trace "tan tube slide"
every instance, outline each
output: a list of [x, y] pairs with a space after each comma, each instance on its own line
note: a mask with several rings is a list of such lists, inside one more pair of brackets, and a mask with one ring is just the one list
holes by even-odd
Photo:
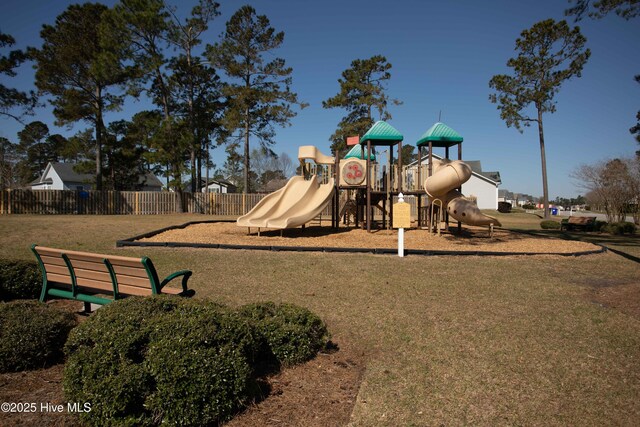
[[465, 198], [457, 189], [472, 176], [471, 168], [465, 163], [459, 160], [452, 161], [447, 159], [433, 159], [433, 174], [425, 180], [424, 187], [426, 192], [431, 200], [436, 199], [442, 200], [443, 205], [447, 207], [447, 211], [451, 217], [463, 223], [470, 225], [483, 226], [494, 225], [501, 226], [501, 224], [496, 218], [483, 214], [472, 200]]

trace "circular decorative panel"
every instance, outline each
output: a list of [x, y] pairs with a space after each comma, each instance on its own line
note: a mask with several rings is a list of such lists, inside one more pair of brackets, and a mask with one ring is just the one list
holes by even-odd
[[354, 161], [348, 161], [342, 169], [342, 177], [345, 183], [349, 185], [360, 185], [364, 182], [365, 178], [365, 171], [363, 166], [360, 162]]

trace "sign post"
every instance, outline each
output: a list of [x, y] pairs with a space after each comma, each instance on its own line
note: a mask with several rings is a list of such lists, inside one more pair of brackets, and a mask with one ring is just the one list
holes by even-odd
[[402, 193], [399, 193], [398, 198], [398, 203], [393, 204], [393, 222], [392, 224], [393, 228], [398, 228], [398, 257], [404, 257], [404, 228], [410, 228], [410, 205], [404, 201], [404, 197]]

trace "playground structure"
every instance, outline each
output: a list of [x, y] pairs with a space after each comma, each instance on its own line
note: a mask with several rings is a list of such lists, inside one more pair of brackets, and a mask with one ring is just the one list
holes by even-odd
[[[283, 188], [265, 197], [249, 212], [237, 219], [237, 226], [255, 228], [284, 229], [302, 226], [316, 218], [332, 200], [332, 228], [338, 228], [340, 219], [350, 214], [354, 216], [355, 227], [360, 225], [369, 232], [380, 224], [390, 229], [393, 216], [393, 201], [400, 193], [417, 198], [418, 212], [418, 226], [440, 235], [442, 225], [449, 229], [449, 217], [458, 221], [458, 231], [462, 223], [479, 226], [501, 226], [498, 220], [482, 213], [473, 200], [464, 197], [460, 191], [462, 184], [471, 177], [471, 169], [462, 159], [462, 137], [443, 123], [435, 123], [417, 142], [419, 159], [423, 158], [424, 147], [428, 149], [428, 164], [403, 168], [401, 155], [403, 136], [389, 124], [379, 121], [374, 124], [364, 136], [349, 138], [348, 143], [353, 148], [341, 159], [325, 155], [314, 146], [300, 146], [298, 155], [301, 165], [301, 175], [291, 178]], [[388, 147], [380, 153], [386, 152], [388, 164], [383, 166], [376, 157], [375, 147]], [[433, 158], [433, 149], [438, 147], [445, 148], [445, 156], [441, 159]], [[449, 160], [450, 146], [458, 146], [458, 160]], [[376, 222], [374, 208], [381, 212], [381, 223]], [[394, 164], [394, 148], [397, 149], [397, 164]], [[347, 195], [341, 207], [341, 193]]]

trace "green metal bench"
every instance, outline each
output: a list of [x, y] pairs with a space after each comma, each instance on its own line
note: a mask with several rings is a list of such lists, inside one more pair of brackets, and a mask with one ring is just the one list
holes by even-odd
[[[53, 297], [83, 301], [85, 305], [85, 311], [90, 312], [90, 304], [103, 305], [128, 296], [144, 296], [162, 294], [171, 294], [189, 297], [194, 295], [196, 291], [188, 289], [187, 284], [192, 272], [188, 270], [177, 271], [160, 281], [156, 270], [149, 257], [137, 258], [72, 251], [40, 246], [34, 244], [31, 248], [36, 257], [43, 276], [43, 284], [40, 301], [44, 302], [49, 297]], [[168, 283], [181, 276], [182, 280], [181, 288], [165, 287]]]

